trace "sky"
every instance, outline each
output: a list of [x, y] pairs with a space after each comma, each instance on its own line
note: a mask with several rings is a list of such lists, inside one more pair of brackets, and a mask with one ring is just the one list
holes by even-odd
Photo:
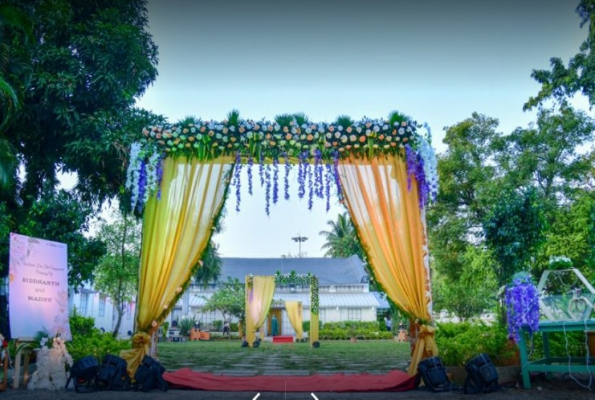
[[[222, 121], [230, 110], [237, 109], [244, 118], [273, 120], [277, 114], [303, 112], [313, 121], [333, 121], [339, 115], [348, 115], [354, 119], [387, 117], [391, 111], [398, 110], [421, 122], [427, 122], [432, 129], [434, 146], [439, 153], [444, 151], [444, 128], [462, 121], [477, 112], [499, 119], [501, 132], [507, 133], [534, 120], [534, 114], [522, 111], [523, 104], [540, 88], [531, 77], [532, 70], [548, 68], [550, 57], [560, 57], [565, 62], [576, 53], [587, 34], [574, 10], [579, 0], [505, 0], [499, 1], [457, 0], [275, 1], [203, 0], [196, 2], [173, 0], [149, 0], [149, 30], [159, 48], [158, 78], [138, 102], [139, 106], [165, 116], [172, 122], [191, 116]], [[291, 201], [273, 206], [269, 217], [265, 214], [264, 195], [256, 183], [254, 196], [243, 193], [240, 213], [235, 212], [235, 196], [230, 196], [222, 233], [214, 238], [223, 257], [279, 257], [284, 254], [298, 254], [298, 244], [290, 239], [299, 235], [309, 237], [300, 250], [311, 258], [323, 256], [321, 230], [327, 230], [327, 220], [334, 220], [343, 209], [335, 203], [327, 214], [322, 200], [310, 212], [305, 201], [297, 201], [295, 189]]]

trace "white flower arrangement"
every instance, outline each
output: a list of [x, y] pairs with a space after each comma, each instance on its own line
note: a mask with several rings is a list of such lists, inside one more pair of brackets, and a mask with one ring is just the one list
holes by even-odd
[[68, 351], [63, 340], [59, 337], [55, 337], [52, 342], [52, 348], [47, 348], [47, 338], [42, 339], [41, 346], [42, 346], [37, 355], [37, 370], [34, 372], [28, 385], [29, 390], [39, 389], [60, 390], [64, 389], [67, 381], [66, 366], [72, 367], [73, 360]]

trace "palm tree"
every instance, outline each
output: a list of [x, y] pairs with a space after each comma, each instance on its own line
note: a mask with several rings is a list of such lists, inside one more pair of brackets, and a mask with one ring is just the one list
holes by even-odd
[[321, 231], [318, 233], [326, 238], [326, 242], [322, 247], [322, 249], [326, 249], [325, 257], [330, 257], [345, 258], [354, 255], [358, 255], [363, 261], [364, 257], [364, 252], [359, 240], [354, 226], [349, 217], [348, 212], [338, 215], [338, 216], [336, 221], [330, 220], [326, 223], [332, 228], [328, 231]]

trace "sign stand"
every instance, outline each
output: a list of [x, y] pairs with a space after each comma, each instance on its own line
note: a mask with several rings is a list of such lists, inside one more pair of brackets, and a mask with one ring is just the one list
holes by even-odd
[[35, 342], [35, 339], [31, 337], [21, 337], [16, 340], [16, 347], [14, 364], [13, 385], [13, 389], [18, 389], [20, 385], [21, 361], [21, 357], [25, 358], [24, 359], [23, 368], [23, 385], [26, 387], [29, 376], [29, 370], [30, 354], [32, 349], [29, 344]]

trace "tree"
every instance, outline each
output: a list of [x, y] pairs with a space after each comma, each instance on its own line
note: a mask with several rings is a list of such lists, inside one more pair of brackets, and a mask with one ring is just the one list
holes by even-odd
[[568, 201], [575, 190], [585, 186], [589, 181], [595, 160], [595, 153], [582, 150], [593, 141], [594, 121], [583, 112], [563, 104], [558, 111], [551, 109], [539, 109], [536, 125], [526, 129], [518, 128], [509, 135], [496, 139], [494, 145], [498, 153], [497, 159], [510, 188], [531, 186], [535, 188], [544, 205], [551, 210]]
[[498, 120], [474, 112], [471, 117], [447, 129], [444, 142], [448, 147], [446, 152], [438, 156], [438, 172], [440, 183], [437, 201], [428, 209], [427, 218], [430, 251], [432, 255], [431, 261], [435, 270], [452, 286], [459, 285], [460, 271], [465, 269], [465, 255], [472, 251], [471, 247], [479, 246], [483, 239], [483, 221], [488, 213], [495, 194], [499, 190], [496, 180], [499, 176], [498, 171], [492, 161], [494, 157], [493, 141], [500, 135], [497, 131]]
[[195, 283], [205, 286], [212, 282], [217, 282], [221, 273], [222, 261], [218, 252], [219, 246], [211, 240], [207, 246], [203, 254], [202, 263], [196, 270], [194, 277]]
[[30, 58], [32, 73], [22, 107], [7, 126], [7, 136], [21, 157], [26, 171], [23, 198], [36, 198], [45, 181], [53, 185], [57, 182], [57, 167], [66, 172], [76, 172], [79, 176], [78, 189], [109, 197], [118, 194], [119, 187], [115, 188], [111, 179], [118, 167], [115, 156], [130, 137], [124, 129], [133, 112], [136, 100], [156, 77], [157, 49], [146, 29], [148, 20], [145, 0], [118, 1], [114, 0], [101, 0], [90, 2], [70, 0], [31, 0], [17, 3], [21, 10], [31, 16], [35, 39]]
[[204, 297], [206, 300], [205, 310], [210, 311], [220, 311], [223, 316], [224, 322], [230, 322], [232, 317], [237, 317], [240, 321], [244, 321], [245, 313], [245, 284], [236, 278], [228, 277], [227, 282], [221, 284], [219, 289], [210, 297]]
[[124, 214], [120, 211], [116, 211], [111, 214], [112, 221], [103, 221], [99, 227], [98, 238], [106, 243], [107, 253], [99, 261], [96, 272], [95, 287], [100, 293], [109, 297], [117, 313], [117, 321], [113, 331], [113, 336], [116, 337], [119, 331], [122, 318], [128, 305], [136, 298], [140, 260], [141, 234], [141, 224], [131, 214]]
[[24, 235], [64, 243], [68, 246], [68, 281], [70, 286], [78, 288], [85, 282], [92, 281], [97, 260], [105, 254], [105, 245], [101, 240], [87, 237], [90, 226], [90, 219], [94, 214], [93, 209], [81, 201], [77, 192], [62, 190], [57, 191], [47, 186], [41, 198], [37, 200], [29, 210], [24, 219], [24, 223], [20, 224], [18, 231]]
[[550, 59], [551, 70], [534, 70], [532, 76], [541, 86], [539, 93], [525, 104], [524, 109], [530, 109], [541, 104], [546, 100], [552, 98], [559, 101], [564, 102], [578, 92], [588, 97], [590, 104], [595, 106], [595, 0], [581, 0], [576, 9], [581, 21], [581, 27], [588, 25], [588, 37], [581, 45], [578, 54], [571, 58], [567, 67], [560, 58], [556, 57]]
[[337, 216], [337, 221], [330, 220], [326, 222], [330, 227], [330, 231], [320, 231], [318, 234], [326, 238], [326, 242], [322, 247], [322, 249], [326, 249], [325, 257], [342, 258], [346, 258], [355, 255], [359, 255], [360, 259], [365, 260], [364, 252], [359, 240], [354, 226], [347, 212], [345, 212]]
[[493, 251], [494, 257], [497, 262], [496, 273], [498, 288], [510, 283], [513, 275], [518, 272], [530, 270], [534, 258], [545, 239], [544, 234], [545, 223], [543, 212], [537, 200], [537, 194], [534, 188], [523, 189], [505, 192], [496, 198], [490, 214], [484, 223], [485, 239], [486, 245]]
[[453, 282], [439, 272], [434, 271], [432, 286], [434, 294], [433, 300], [437, 310], [445, 309], [452, 312], [462, 321], [479, 315], [496, 305], [497, 282], [495, 274], [495, 262], [490, 252], [479, 246], [468, 245], [461, 259], [461, 268], [457, 281]]

